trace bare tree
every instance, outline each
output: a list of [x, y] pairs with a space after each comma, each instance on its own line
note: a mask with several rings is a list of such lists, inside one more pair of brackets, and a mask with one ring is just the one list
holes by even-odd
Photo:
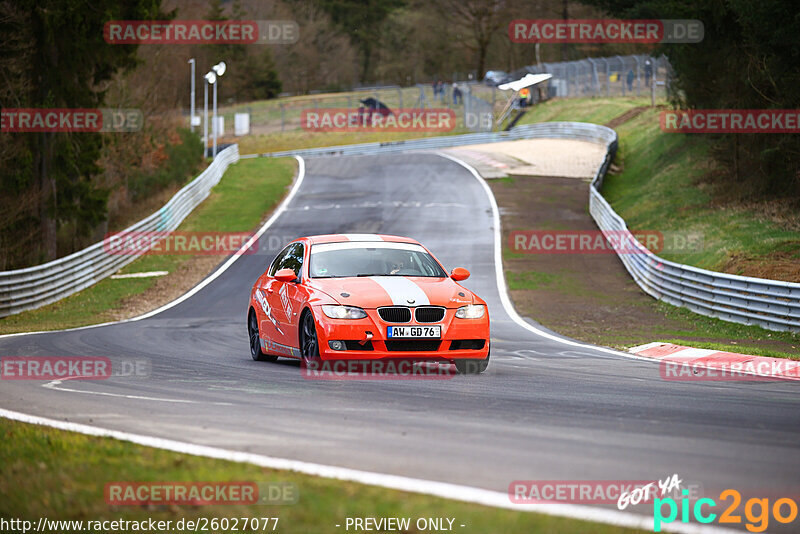
[[467, 34], [468, 38], [465, 43], [467, 47], [477, 55], [476, 61], [477, 77], [482, 77], [484, 72], [488, 50], [495, 35], [503, 28], [507, 27], [509, 20], [506, 0], [442, 0], [439, 4], [444, 16], [454, 21], [455, 25]]
[[329, 15], [312, 1], [297, 1], [289, 5], [277, 4], [275, 16], [294, 20], [299, 24], [301, 37], [295, 44], [275, 47], [274, 52], [275, 61], [286, 91], [306, 93], [314, 89], [342, 87], [349, 87], [357, 76], [357, 54], [346, 35], [336, 30]]

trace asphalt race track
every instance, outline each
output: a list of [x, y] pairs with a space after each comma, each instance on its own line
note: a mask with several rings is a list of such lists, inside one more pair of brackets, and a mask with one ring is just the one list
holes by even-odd
[[[524, 329], [506, 314], [496, 282], [493, 217], [490, 199], [480, 182], [459, 164], [432, 153], [322, 158], [306, 160], [306, 176], [291, 203], [262, 238], [258, 254], [242, 256], [218, 278], [189, 299], [149, 319], [88, 329], [0, 338], [0, 356], [107, 356], [113, 359], [149, 359], [151, 376], [46, 384], [34, 381], [4, 381], [0, 389], [0, 408], [123, 431], [312, 462], [503, 491], [515, 480], [649, 480], [677, 473], [685, 481], [699, 483], [705, 493], [717, 498], [721, 489], [736, 488], [745, 496], [794, 497], [800, 495], [800, 396], [795, 382], [675, 382], [661, 379], [658, 364], [588, 347], [565, 344]], [[376, 232], [409, 236], [427, 245], [449, 269], [461, 265], [473, 273], [464, 284], [487, 300], [492, 320], [492, 359], [486, 374], [442, 380], [324, 381], [303, 379], [297, 362], [262, 363], [250, 360], [245, 320], [249, 289], [283, 242], [304, 234]], [[769, 531], [781, 529], [772, 519]]]

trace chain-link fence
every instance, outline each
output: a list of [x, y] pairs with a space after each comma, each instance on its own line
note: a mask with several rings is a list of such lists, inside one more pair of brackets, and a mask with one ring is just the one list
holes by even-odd
[[305, 110], [345, 109], [356, 110], [371, 98], [392, 110], [403, 108], [408, 109], [423, 109], [442, 108], [453, 109], [456, 117], [456, 131], [491, 131], [491, 116], [494, 105], [496, 89], [474, 82], [441, 83], [440, 88], [434, 92], [434, 83], [420, 84], [410, 87], [388, 86], [358, 89], [351, 92], [334, 94], [314, 95], [254, 102], [246, 104], [222, 107], [218, 114], [223, 117], [223, 136], [231, 137], [235, 113], [249, 113], [249, 134], [268, 134], [301, 130], [301, 117]]
[[645, 55], [630, 55], [595, 58], [566, 62], [548, 63], [528, 67], [523, 71], [534, 73], [552, 73], [553, 77], [548, 83], [548, 96], [565, 98], [590, 97], [639, 96], [661, 98], [669, 95], [672, 73], [672, 69], [666, 57], [652, 57]]
[[[304, 110], [344, 109], [356, 110], [371, 98], [392, 110], [401, 108], [410, 109], [448, 108], [454, 110], [456, 117], [455, 132], [478, 131], [491, 131], [507, 107], [510, 91], [501, 91], [491, 84], [471, 80], [437, 84], [437, 91], [432, 83], [418, 84], [409, 87], [389, 86], [358, 88], [350, 92], [301, 96], [261, 101], [222, 107], [219, 114], [223, 117], [223, 136], [232, 141], [234, 113], [249, 113], [249, 133], [258, 135], [302, 130], [301, 119]], [[672, 70], [665, 56], [628, 55], [587, 59], [530, 66], [516, 71], [511, 78], [517, 79], [528, 73], [550, 73], [554, 76], [547, 83], [543, 98], [608, 97], [630, 96], [662, 98], [669, 94]], [[532, 91], [534, 105], [539, 97], [539, 91]]]

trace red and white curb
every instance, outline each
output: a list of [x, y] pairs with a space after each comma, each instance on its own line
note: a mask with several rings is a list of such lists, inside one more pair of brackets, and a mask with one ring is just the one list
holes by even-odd
[[661, 360], [660, 371], [662, 378], [669, 380], [684, 381], [719, 380], [766, 380], [777, 379], [800, 380], [800, 361], [786, 359], [748, 355], [710, 349], [699, 349], [661, 342], [654, 342], [630, 348], [629, 352], [638, 356]]

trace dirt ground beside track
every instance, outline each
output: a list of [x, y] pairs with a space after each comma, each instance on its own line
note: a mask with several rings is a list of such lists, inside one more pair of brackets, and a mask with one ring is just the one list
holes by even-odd
[[225, 258], [221, 256], [192, 256], [167, 275], [155, 279], [153, 285], [143, 292], [124, 298], [118, 307], [109, 310], [109, 316], [103, 321], [114, 321], [132, 318], [158, 308], [178, 298], [198, 284], [220, 264]]
[[[512, 299], [519, 312], [562, 334], [593, 342], [608, 338], [608, 332], [619, 332], [619, 343], [634, 342], [647, 334], [654, 340], [654, 331], [680, 330], [683, 325], [658, 313], [653, 305], [653, 299], [641, 292], [614, 253], [584, 254], [506, 253], [504, 257], [504, 267], [507, 274]], [[511, 251], [510, 233], [515, 230], [598, 230], [588, 211], [588, 182], [574, 178], [518, 176], [512, 181], [497, 180], [489, 183], [501, 209], [504, 249]], [[532, 287], [528, 289], [513, 289], [522, 284]]]
[[[679, 334], [697, 330], [690, 321], [680, 318], [669, 317], [659, 310], [660, 305], [640, 289], [614, 253], [574, 254], [514, 253], [508, 236], [515, 230], [598, 230], [588, 211], [588, 181], [559, 177], [516, 176], [512, 179], [490, 180], [489, 184], [500, 207], [504, 248], [504, 265], [511, 297], [518, 312], [557, 332], [579, 340], [618, 347], [641, 344], [666, 338], [693, 341], [723, 341], [718, 339]], [[791, 345], [782, 341], [758, 341], [763, 348], [792, 351]], [[725, 341], [752, 345], [752, 340], [739, 338]]]
[[[753, 345], [753, 341], [747, 338], [723, 339], [701, 335], [689, 314], [687, 318], [665, 313], [665, 306], [645, 294], [634, 281], [614, 253], [514, 253], [509, 234], [516, 230], [598, 230], [588, 211], [589, 180], [604, 157], [602, 147], [590, 143], [549, 139], [545, 145], [534, 139], [453, 149], [451, 153], [477, 165], [478, 170], [501, 170], [508, 178], [488, 180], [500, 208], [504, 243], [504, 265], [511, 297], [518, 311], [555, 331], [573, 338], [599, 344], [620, 347], [636, 345], [664, 339], [682, 339], [688, 342], [729, 342], [733, 344]], [[758, 347], [794, 352], [794, 347], [782, 340], [762, 340], [755, 343]], [[531, 169], [549, 169], [550, 174], [530, 173]], [[549, 161], [534, 167], [536, 158]], [[638, 110], [631, 110], [626, 117], [636, 116]]]
[[598, 144], [585, 141], [552, 139], [530, 139], [468, 146], [455, 148], [448, 150], [456, 155], [463, 154], [469, 157], [478, 155], [482, 159], [487, 158], [495, 160], [496, 166], [509, 175], [559, 176], [577, 178], [592, 176], [605, 157], [604, 147]]

